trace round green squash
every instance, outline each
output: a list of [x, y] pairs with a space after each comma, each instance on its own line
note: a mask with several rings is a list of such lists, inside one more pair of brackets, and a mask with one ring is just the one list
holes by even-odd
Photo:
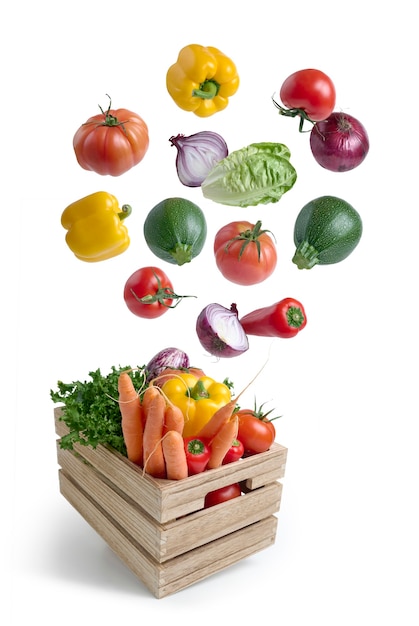
[[363, 229], [360, 215], [351, 205], [344, 200], [333, 196], [322, 196], [306, 204], [301, 210], [296, 219], [294, 230], [294, 242], [296, 249], [292, 260], [299, 269], [310, 269], [317, 264], [321, 265], [334, 264], [343, 260], [351, 254], [360, 241]]
[[180, 265], [191, 262], [202, 251], [207, 235], [207, 223], [203, 212], [197, 205], [186, 199], [178, 197], [164, 199], [159, 203], [148, 213], [143, 226], [146, 243], [152, 252], [159, 258], [169, 263]]

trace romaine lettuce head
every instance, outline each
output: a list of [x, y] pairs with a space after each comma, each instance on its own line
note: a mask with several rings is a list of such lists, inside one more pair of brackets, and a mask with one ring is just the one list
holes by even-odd
[[262, 143], [255, 143], [231, 153], [215, 165], [201, 185], [202, 192], [204, 197], [225, 205], [245, 207], [278, 202], [282, 195], [292, 188], [297, 178], [296, 172], [289, 160], [291, 151], [284, 144], [264, 142]]

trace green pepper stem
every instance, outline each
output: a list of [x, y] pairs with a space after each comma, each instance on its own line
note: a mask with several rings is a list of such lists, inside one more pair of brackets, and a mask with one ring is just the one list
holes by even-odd
[[218, 93], [220, 86], [217, 82], [211, 79], [212, 80], [207, 80], [200, 84], [199, 89], [192, 90], [192, 97], [198, 97], [202, 99], [211, 99], [215, 97]]
[[210, 397], [210, 395], [201, 380], [197, 380], [196, 384], [191, 388], [188, 391], [188, 397], [189, 397], [196, 401], [201, 399], [205, 399]]
[[305, 320], [302, 310], [298, 307], [294, 306], [290, 306], [286, 314], [287, 322], [290, 328], [300, 328]]
[[119, 217], [121, 221], [123, 220], [130, 215], [131, 215], [132, 211], [132, 207], [130, 205], [126, 204], [125, 203], [122, 207], [122, 208], [121, 212], [118, 213], [118, 217]]

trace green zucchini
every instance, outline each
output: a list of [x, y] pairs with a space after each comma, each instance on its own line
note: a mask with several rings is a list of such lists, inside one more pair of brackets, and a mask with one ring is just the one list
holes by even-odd
[[205, 243], [207, 234], [207, 223], [203, 212], [197, 205], [186, 199], [175, 197], [165, 199], [159, 203], [148, 213], [143, 226], [145, 240], [151, 251], [159, 258], [172, 264], [182, 265], [189, 262], [201, 252]]
[[361, 239], [363, 227], [360, 215], [350, 204], [339, 198], [332, 196], [322, 196], [306, 204], [301, 210], [296, 219], [294, 230], [294, 242], [296, 249], [292, 260], [299, 269], [310, 269], [317, 264], [321, 265], [334, 264], [343, 260], [351, 254]]

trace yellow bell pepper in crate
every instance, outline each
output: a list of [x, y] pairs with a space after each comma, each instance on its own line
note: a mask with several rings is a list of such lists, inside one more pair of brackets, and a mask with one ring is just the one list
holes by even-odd
[[183, 432], [184, 437], [196, 436], [202, 428], [210, 419], [217, 410], [228, 403], [231, 399], [231, 393], [229, 387], [225, 384], [217, 381], [207, 376], [197, 377], [188, 373], [183, 373], [166, 381], [162, 387], [162, 391], [169, 401], [181, 409], [185, 419], [185, 424]]
[[240, 81], [235, 64], [230, 58], [214, 47], [191, 44], [181, 49], [178, 56], [177, 62], [168, 69], [166, 77], [167, 90], [174, 101], [181, 109], [192, 112], [200, 117], [207, 117], [226, 108], [230, 97], [236, 93]]
[[67, 230], [66, 243], [78, 259], [88, 262], [96, 262], [108, 259], [120, 254], [128, 248], [130, 241], [128, 230], [122, 221], [132, 213], [130, 205], [123, 205], [121, 209], [116, 197], [106, 192], [100, 191], [85, 197], [69, 205], [61, 215], [61, 225]]

